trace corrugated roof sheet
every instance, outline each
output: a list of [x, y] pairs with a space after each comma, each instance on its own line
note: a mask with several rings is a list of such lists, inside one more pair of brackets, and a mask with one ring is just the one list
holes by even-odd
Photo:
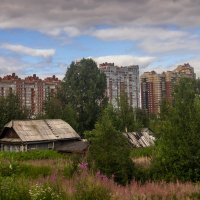
[[149, 129], [145, 128], [140, 131], [142, 132], [133, 132], [123, 133], [129, 140], [129, 141], [133, 147], [146, 147], [154, 145], [155, 141], [155, 137], [154, 137], [152, 132]]
[[80, 138], [80, 137], [71, 126], [67, 123], [60, 119], [49, 119], [47, 120], [24, 120], [26, 121], [20, 120], [13, 120], [8, 123], [3, 127], [13, 128], [23, 142], [34, 141], [55, 140], [61, 139]]

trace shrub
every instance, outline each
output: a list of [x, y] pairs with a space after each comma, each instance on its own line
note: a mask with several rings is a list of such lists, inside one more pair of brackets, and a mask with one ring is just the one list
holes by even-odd
[[28, 191], [29, 186], [28, 182], [23, 180], [22, 181], [18, 181], [18, 180], [12, 177], [2, 177], [4, 178], [0, 178], [0, 200], [31, 200], [31, 198], [29, 194], [29, 189]]
[[130, 152], [131, 148], [128, 143], [127, 139], [119, 132], [115, 129], [106, 111], [104, 112], [102, 117], [96, 125], [92, 135], [95, 136], [91, 140], [91, 144], [89, 149], [88, 160], [90, 165], [94, 165], [94, 169], [98, 171], [99, 170], [104, 174], [109, 177], [114, 176], [114, 180], [118, 183], [125, 185], [132, 179], [133, 173], [133, 163], [130, 157]]
[[1, 160], [0, 165], [0, 175], [4, 177], [7, 176], [11, 176], [15, 174], [19, 174], [20, 172], [20, 167], [18, 162], [11, 161], [7, 160]]
[[166, 109], [161, 109], [161, 115], [160, 119], [161, 129], [161, 133], [160, 137], [157, 141], [156, 146], [156, 152], [154, 161], [155, 169], [157, 172], [157, 177], [169, 181], [176, 181], [177, 179], [181, 181], [187, 181], [200, 182], [200, 144], [199, 139], [200, 131], [199, 126], [200, 128], [200, 92], [199, 87], [200, 81], [194, 79], [184, 78], [179, 80], [179, 84], [174, 88], [173, 104], [169, 104]]

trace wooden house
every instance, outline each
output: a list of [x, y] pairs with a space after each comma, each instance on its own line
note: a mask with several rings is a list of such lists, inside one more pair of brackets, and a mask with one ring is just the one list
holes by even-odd
[[27, 151], [36, 149], [40, 150], [41, 149], [51, 149], [64, 152], [82, 152], [87, 149], [88, 144], [82, 140], [80, 136], [76, 132], [69, 124], [64, 121], [60, 119], [46, 119], [44, 120], [13, 120], [6, 124], [0, 134], [0, 143], [1, 151], [8, 151], [12, 152]]

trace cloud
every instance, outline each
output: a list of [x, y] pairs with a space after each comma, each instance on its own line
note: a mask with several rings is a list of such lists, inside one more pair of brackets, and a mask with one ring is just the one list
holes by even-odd
[[156, 27], [152, 27], [136, 26], [134, 27], [121, 27], [102, 29], [94, 31], [92, 34], [93, 35], [99, 38], [106, 40], [137, 40], [147, 38], [156, 38], [159, 40], [166, 40], [174, 38], [182, 37], [187, 36], [187, 33], [183, 31], [173, 30], [169, 30], [162, 28]]
[[200, 14], [199, 16], [200, 5], [198, 0], [176, 0], [178, 1], [170, 0], [166, 1], [156, 0], [127, 0], [123, 1], [117, 0], [101, 0], [103, 1], [95, 0], [50, 0], [7, 0], [5, 1], [1, 1], [0, 14], [1, 12], [0, 21], [0, 28], [27, 28], [33, 30], [37, 30], [49, 32], [55, 34], [59, 34], [65, 32], [71, 36], [75, 36], [81, 34], [89, 28], [104, 24], [114, 26], [121, 26], [122, 24], [126, 27], [138, 25], [162, 25], [162, 24], [179, 26], [182, 27], [200, 27]]
[[[74, 38], [83, 35], [92, 36], [101, 40], [112, 41], [125, 40], [134, 46], [135, 50], [140, 50], [141, 54], [147, 55], [146, 60], [142, 56], [139, 61], [137, 57], [128, 55], [100, 57], [95, 59], [102, 61], [114, 62], [119, 65], [130, 65], [130, 63], [148, 66], [159, 57], [171, 53], [172, 57], [179, 53], [184, 55], [200, 51], [200, 37], [198, 36], [200, 24], [200, 13], [199, 15], [200, 5], [199, 0], [122, 0], [68, 0], [2, 0], [0, 8], [0, 29], [12, 29], [16, 28], [37, 31], [55, 38], [59, 38], [62, 41], [70, 41]], [[55, 49], [34, 49], [18, 45], [4, 44], [4, 48], [20, 53], [33, 56], [50, 57], [55, 54]], [[8, 60], [12, 63], [16, 63], [12, 60]], [[199, 65], [196, 61], [195, 65]]]
[[113, 41], [120, 40], [127, 40], [138, 41], [138, 47], [148, 53], [163, 53], [175, 51], [195, 51], [200, 50], [200, 38], [198, 35], [190, 33], [185, 30], [173, 30], [157, 27], [146, 27], [139, 26], [135, 27], [120, 27], [103, 29], [97, 30], [92, 33], [92, 35], [103, 40]]
[[15, 72], [22, 73], [26, 67], [27, 65], [23, 62], [22, 62], [19, 60], [12, 58], [8, 58], [1, 56], [0, 57], [0, 72], [1, 76], [3, 75], [10, 74]]
[[140, 57], [129, 55], [111, 55], [109, 56], [105, 56], [93, 58], [97, 63], [98, 65], [105, 62], [111, 63], [115, 63], [115, 65], [119, 66], [123, 66], [138, 65], [142, 68], [146, 67], [147, 66], [157, 59], [154, 57]]
[[35, 49], [27, 47], [20, 45], [6, 44], [2, 44], [0, 47], [20, 54], [23, 54], [31, 56], [38, 56], [46, 58], [52, 57], [55, 53], [55, 50], [53, 49]]
[[[83, 35], [95, 36], [99, 39], [106, 40], [131, 40], [137, 43], [137, 47], [147, 53], [167, 53], [173, 51], [199, 51], [200, 38], [195, 35], [200, 26], [200, 17], [199, 13], [200, 7], [199, 0], [170, 0], [166, 1], [158, 0], [126, 0], [122, 1], [118, 0], [82, 0], [84, 1], [76, 0], [8, 0], [1, 1], [0, 12], [0, 29], [20, 28], [39, 31], [62, 40], [59, 41], [67, 41], [71, 38]], [[46, 50], [42, 50], [38, 53], [32, 53], [28, 48], [21, 51], [36, 55], [39, 54], [46, 55]], [[111, 28], [103, 29], [99, 29], [102, 25]], [[51, 48], [47, 54], [54, 54]]]
[[0, 77], [2, 77], [6, 75], [14, 73], [20, 77], [21, 78], [25, 78], [23, 77], [29, 76], [33, 74], [37, 74], [37, 76], [43, 79], [49, 76], [55, 75], [61, 80], [63, 79], [67, 66], [63, 64], [59, 63], [52, 63], [50, 64], [46, 62], [46, 60], [41, 62], [35, 63], [30, 63], [23, 61], [18, 58], [15, 58], [0, 56]]

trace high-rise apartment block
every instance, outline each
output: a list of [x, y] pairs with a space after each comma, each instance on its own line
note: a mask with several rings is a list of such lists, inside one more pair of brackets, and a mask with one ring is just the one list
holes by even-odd
[[23, 79], [20, 78], [13, 73], [12, 75], [8, 75], [3, 77], [2, 79], [0, 76], [0, 96], [6, 96], [10, 93], [13, 93], [17, 95], [20, 101], [20, 105], [23, 107], [27, 108], [32, 116], [42, 113], [44, 110], [44, 101], [50, 96], [48, 95], [53, 95], [57, 90], [57, 89], [61, 82], [54, 74], [52, 77], [48, 77], [43, 80], [37, 77], [35, 73], [33, 76], [29, 76]]
[[120, 97], [120, 95], [125, 93], [127, 96], [129, 104], [130, 105], [134, 108], [140, 107], [139, 106], [139, 66], [137, 65], [128, 66], [120, 67], [114, 65], [114, 63], [104, 63], [99, 65], [100, 70], [106, 75], [107, 85], [106, 94], [109, 99], [109, 102], [115, 107], [119, 106], [118, 105], [117, 103]]
[[165, 100], [171, 101], [172, 99], [172, 94], [173, 88], [175, 84], [180, 78], [181, 77], [186, 77], [195, 78], [194, 68], [192, 67], [187, 63], [188, 64], [180, 65], [174, 70], [172, 71], [163, 72], [162, 74], [158, 74], [154, 71], [150, 72], [144, 72], [144, 74], [140, 76], [141, 82], [141, 99], [142, 109], [147, 111], [148, 113], [152, 113], [156, 114], [160, 112], [160, 105], [162, 101], [162, 100], [167, 99]]

